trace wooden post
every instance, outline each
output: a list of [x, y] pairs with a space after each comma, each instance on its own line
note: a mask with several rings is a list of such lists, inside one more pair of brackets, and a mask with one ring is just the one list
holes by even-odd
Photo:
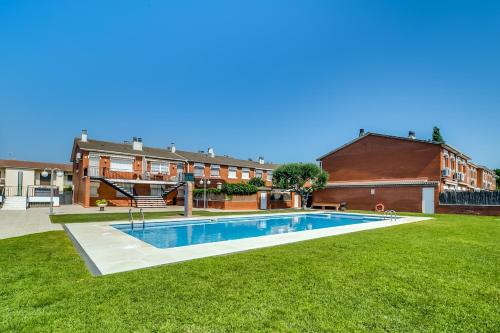
[[184, 186], [184, 216], [187, 217], [191, 217], [192, 215], [193, 201], [193, 189], [194, 185], [192, 181], [187, 181]]

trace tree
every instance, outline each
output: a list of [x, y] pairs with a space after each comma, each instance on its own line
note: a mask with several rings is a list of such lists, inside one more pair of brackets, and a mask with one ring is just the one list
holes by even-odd
[[440, 143], [445, 143], [445, 142], [440, 132], [440, 129], [436, 126], [434, 126], [433, 129], [432, 137], [432, 141]]
[[279, 166], [273, 173], [273, 186], [282, 189], [290, 190], [301, 196], [302, 204], [302, 209], [305, 209], [308, 199], [313, 191], [323, 189], [326, 185], [328, 178], [328, 174], [314, 163], [292, 163]]
[[496, 176], [496, 190], [499, 191], [500, 191], [500, 169], [494, 169]]
[[262, 178], [256, 177], [254, 177], [250, 179], [248, 183], [257, 187], [263, 187], [265, 186], [265, 182]]

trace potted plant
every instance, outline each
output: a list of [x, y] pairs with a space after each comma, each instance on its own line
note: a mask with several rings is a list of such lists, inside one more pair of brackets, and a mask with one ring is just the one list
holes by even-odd
[[100, 211], [104, 211], [104, 209], [108, 204], [107, 200], [103, 199], [98, 199], [100, 200], [96, 200], [96, 203], [97, 205], [100, 209]]

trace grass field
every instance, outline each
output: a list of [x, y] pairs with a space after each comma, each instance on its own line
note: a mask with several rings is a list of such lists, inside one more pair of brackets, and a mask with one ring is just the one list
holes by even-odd
[[64, 233], [58, 231], [0, 240], [0, 332], [60, 331], [120, 332], [124, 331], [145, 332], [323, 332], [339, 331], [402, 332], [500, 332], [500, 217], [442, 216], [433, 220], [285, 245], [225, 256], [206, 258], [183, 263], [100, 277], [92, 277]]
[[[50, 216], [52, 223], [78, 223], [87, 222], [122, 221], [128, 220], [128, 213], [124, 212], [125, 213], [98, 213], [76, 214], [63, 214]], [[283, 209], [281, 210], [249, 211], [229, 212], [215, 212], [199, 210], [193, 211], [193, 217], [202, 216], [200, 217], [209, 216], [240, 215], [262, 214], [279, 213], [285, 213], [297, 211], [302, 211], [295, 209]], [[144, 215], [145, 219], [155, 219], [179, 217], [183, 217], [183, 211], [179, 210], [180, 211], [163, 211], [145, 212]], [[134, 220], [138, 221], [141, 217], [139, 213], [133, 213]]]

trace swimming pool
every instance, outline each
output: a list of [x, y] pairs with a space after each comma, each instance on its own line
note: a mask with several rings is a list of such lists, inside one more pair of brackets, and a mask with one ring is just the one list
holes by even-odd
[[266, 215], [262, 216], [240, 217], [194, 220], [178, 222], [164, 222], [146, 223], [145, 228], [137, 222], [132, 230], [130, 224], [123, 224], [113, 225], [113, 227], [123, 232], [158, 248], [172, 248], [192, 245], [225, 241], [297, 232], [371, 222], [382, 221], [382, 217], [353, 214], [325, 213], [310, 214]]

